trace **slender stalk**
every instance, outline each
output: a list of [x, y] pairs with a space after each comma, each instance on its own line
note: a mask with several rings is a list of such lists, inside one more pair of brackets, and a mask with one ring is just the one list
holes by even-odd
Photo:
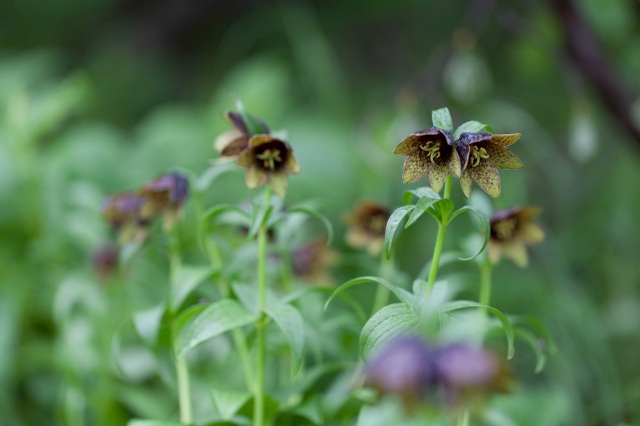
[[465, 410], [460, 416], [458, 422], [457, 421], [457, 426], [469, 426], [469, 410]]
[[176, 355], [176, 367], [178, 383], [180, 415], [180, 422], [186, 425], [192, 424], [193, 420], [191, 401], [191, 392], [190, 388], [188, 367], [186, 357], [183, 355]]
[[[256, 342], [257, 348], [256, 371], [256, 378], [254, 392], [254, 417], [253, 422], [254, 426], [264, 426], [264, 420], [265, 375], [266, 353], [266, 316], [264, 312], [266, 301], [266, 294], [267, 280], [266, 267], [268, 230], [264, 223], [259, 227], [258, 234], [258, 310], [260, 316], [256, 323]], [[267, 185], [263, 201], [265, 207], [270, 204], [271, 188]]]
[[481, 264], [480, 269], [481, 280], [480, 281], [480, 286], [479, 303], [483, 305], [489, 305], [490, 303], [492, 282], [492, 275], [493, 265], [487, 260]]
[[[439, 225], [430, 269], [428, 277], [427, 286], [425, 290], [423, 304], [423, 309], [426, 311], [437, 276], [441, 254], [443, 250], [446, 231], [448, 224], [449, 218], [448, 215], [442, 218], [442, 222]], [[443, 199], [450, 199], [452, 176], [448, 175], [445, 186]]]
[[[388, 304], [388, 301], [390, 292], [388, 288], [382, 285], [378, 285], [374, 299], [372, 314], [373, 314]], [[388, 279], [391, 277], [394, 266], [393, 265], [393, 257], [389, 260], [387, 260], [385, 254], [382, 252], [379, 270], [379, 275], [381, 278]]]

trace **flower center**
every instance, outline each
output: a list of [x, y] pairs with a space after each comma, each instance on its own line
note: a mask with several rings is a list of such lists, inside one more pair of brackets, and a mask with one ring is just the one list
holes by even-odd
[[379, 215], [374, 215], [370, 217], [368, 225], [368, 229], [371, 234], [376, 235], [384, 234], [384, 231], [386, 227], [386, 222], [387, 222], [386, 218], [378, 214]]
[[276, 166], [276, 163], [281, 163], [283, 160], [280, 154], [280, 150], [274, 149], [266, 149], [261, 153], [256, 155], [256, 158], [262, 161], [265, 169], [275, 170]]
[[510, 219], [506, 219], [492, 224], [492, 232], [498, 240], [503, 241], [507, 241], [512, 239], [515, 233], [517, 226], [517, 221], [512, 218]]
[[485, 148], [473, 145], [471, 146], [470, 159], [471, 167], [475, 167], [479, 165], [481, 161], [481, 159], [487, 159], [489, 158], [489, 154], [487, 152]]
[[420, 146], [420, 149], [428, 153], [428, 156], [434, 165], [436, 159], [440, 158], [441, 154], [440, 150], [441, 142], [439, 141], [427, 141], [424, 145]]

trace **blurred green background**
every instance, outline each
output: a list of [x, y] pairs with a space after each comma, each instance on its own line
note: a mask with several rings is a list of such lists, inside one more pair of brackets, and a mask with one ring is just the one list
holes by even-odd
[[[527, 164], [523, 172], [502, 171], [502, 194], [495, 207], [540, 204], [547, 240], [532, 250], [531, 265], [526, 271], [506, 263], [496, 270], [493, 304], [505, 312], [535, 314], [548, 325], [559, 346], [544, 372], [534, 377], [526, 349], [516, 363], [525, 365], [523, 397], [499, 401], [520, 416], [522, 425], [615, 425], [638, 420], [640, 401], [640, 189], [640, 96], [640, 2], [636, 0], [530, 1], [271, 1], [102, 0], [0, 1], [0, 425], [72, 424], [74, 408], [95, 410], [93, 424], [121, 424], [128, 415], [144, 416], [166, 398], [158, 387], [156, 397], [134, 393], [113, 377], [109, 338], [122, 319], [105, 317], [103, 292], [120, 291], [122, 315], [157, 300], [158, 282], [166, 279], [153, 251], [123, 291], [102, 287], [91, 270], [91, 255], [111, 236], [100, 216], [101, 201], [110, 193], [137, 188], [153, 177], [170, 170], [204, 171], [215, 154], [210, 142], [229, 126], [220, 113], [233, 108], [231, 93], [275, 129], [286, 129], [303, 171], [290, 179], [289, 201], [319, 200], [339, 230], [333, 249], [343, 250], [343, 214], [362, 198], [399, 206], [405, 186], [400, 179], [404, 157], [391, 154], [396, 144], [410, 133], [430, 126], [430, 110], [448, 105], [456, 124], [473, 119], [490, 124], [497, 133], [521, 132], [524, 136], [512, 149]], [[401, 269], [414, 275], [431, 253], [435, 227], [426, 221], [400, 237], [398, 260]], [[221, 177], [207, 193], [207, 204], [241, 201], [249, 196], [240, 171]], [[456, 246], [470, 226], [452, 233], [447, 246]], [[336, 280], [351, 278], [349, 267], [336, 268]], [[97, 316], [100, 329], [87, 325], [86, 316]], [[180, 230], [189, 236], [189, 210]], [[471, 296], [477, 291], [471, 276], [466, 287]], [[454, 201], [463, 203], [460, 191], [454, 188]]]

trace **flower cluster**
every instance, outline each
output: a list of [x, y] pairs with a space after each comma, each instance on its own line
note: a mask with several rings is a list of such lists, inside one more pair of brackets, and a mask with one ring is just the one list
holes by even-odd
[[188, 182], [187, 178], [177, 173], [172, 173], [158, 177], [146, 184], [136, 192], [128, 192], [113, 195], [106, 199], [102, 207], [103, 218], [118, 232], [120, 241], [134, 241], [140, 244], [144, 241], [148, 227], [155, 218], [163, 215], [165, 231], [171, 229], [181, 214], [182, 206], [188, 195]]
[[[434, 191], [440, 192], [449, 173], [460, 179], [461, 186], [465, 196], [469, 197], [473, 180], [491, 197], [496, 198], [500, 195], [500, 176], [497, 169], [519, 169], [525, 165], [507, 148], [520, 138], [521, 134], [493, 134], [483, 130], [489, 127], [476, 122], [464, 123], [455, 134], [451, 128], [444, 128], [437, 126], [450, 127], [451, 122], [448, 110], [444, 109], [433, 112], [445, 114], [448, 119], [437, 123], [429, 129], [413, 133], [406, 138], [394, 149], [394, 153], [408, 156], [405, 162], [403, 172], [403, 183], [415, 182], [427, 175]], [[467, 129], [478, 129], [474, 132], [462, 131]]]
[[426, 401], [456, 406], [481, 399], [495, 392], [508, 392], [510, 379], [504, 367], [492, 352], [484, 348], [463, 343], [456, 343], [439, 346], [428, 345], [416, 336], [405, 336], [396, 339], [377, 353], [365, 366], [365, 385], [372, 386], [382, 393], [399, 396], [408, 408], [422, 401]]
[[225, 115], [235, 129], [224, 133], [214, 141], [214, 146], [222, 158], [237, 159], [237, 164], [246, 168], [246, 185], [250, 188], [255, 188], [268, 184], [275, 193], [284, 199], [286, 191], [288, 175], [299, 173], [299, 165], [289, 144], [285, 141], [270, 134], [269, 128], [259, 119], [245, 111], [241, 104], [239, 104], [240, 113], [226, 111]]

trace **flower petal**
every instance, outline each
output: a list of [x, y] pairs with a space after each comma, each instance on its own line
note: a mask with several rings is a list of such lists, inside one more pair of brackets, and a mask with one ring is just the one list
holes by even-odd
[[435, 192], [439, 193], [442, 189], [447, 178], [448, 172], [447, 168], [447, 164], [443, 162], [437, 162], [433, 164], [428, 172], [428, 177], [432, 188]]
[[498, 145], [492, 144], [486, 147], [487, 152], [489, 155], [489, 160], [496, 168], [513, 170], [523, 168], [524, 164], [510, 151], [508, 149]]
[[237, 164], [240, 166], [247, 167], [255, 163], [255, 150], [251, 148], [250, 148], [248, 149], [247, 149], [243, 152], [241, 154], [238, 158]]
[[269, 175], [269, 184], [274, 192], [279, 196], [284, 199], [285, 197], [287, 185], [288, 178], [286, 173], [273, 173]]
[[473, 132], [463, 132], [460, 136], [458, 140], [458, 144], [467, 145], [491, 140], [492, 134], [487, 132], [471, 133]]
[[462, 170], [461, 161], [457, 150], [454, 148], [450, 150], [450, 157], [447, 161], [447, 167], [449, 172], [455, 177], [460, 178]]
[[543, 229], [537, 224], [533, 222], [525, 222], [520, 225], [517, 235], [520, 240], [526, 244], [535, 244], [540, 242], [544, 240], [545, 235]]
[[502, 244], [491, 240], [490, 239], [487, 249], [489, 260], [494, 264], [498, 263], [498, 262], [502, 256], [503, 252], [503, 249]]
[[244, 150], [248, 148], [248, 139], [244, 136], [240, 136], [240, 137], [229, 142], [224, 148], [220, 150], [220, 155], [226, 157], [233, 156], [237, 156], [241, 154]]
[[426, 152], [419, 150], [419, 151], [409, 155], [405, 161], [404, 165], [402, 178], [404, 183], [412, 183], [424, 177], [430, 169], [430, 163]]
[[525, 245], [521, 242], [511, 241], [503, 244], [503, 252], [504, 256], [510, 259], [517, 265], [521, 267], [526, 267], [528, 263], [528, 256]]
[[470, 147], [467, 145], [462, 144], [458, 144], [456, 147], [460, 160], [461, 166], [461, 170], [463, 171], [467, 168], [470, 152]]
[[472, 167], [467, 169], [470, 175], [485, 192], [493, 198], [497, 198], [500, 194], [500, 176], [496, 168], [488, 162], [482, 161], [477, 167]]
[[467, 198], [469, 198], [472, 186], [472, 179], [468, 170], [466, 170], [462, 172], [460, 179], [461, 188], [464, 194]]
[[292, 154], [294, 153], [290, 152], [285, 164], [284, 165], [283, 169], [286, 173], [291, 174], [295, 174], [299, 173], [300, 169], [299, 162], [298, 164], [296, 157]]
[[398, 144], [394, 150], [394, 154], [405, 155], [409, 155], [419, 150], [420, 144], [424, 141], [436, 140], [442, 137], [446, 138], [446, 137], [441, 130], [435, 127], [431, 127], [431, 128], [413, 133]]
[[240, 132], [245, 135], [248, 135], [247, 127], [241, 114], [237, 113], [238, 112], [227, 111], [225, 114], [234, 127]]
[[285, 142], [270, 135], [266, 134], [258, 134], [253, 136], [252, 136], [249, 141], [250, 146], [252, 147], [256, 147], [263, 144], [275, 141], [281, 142], [286, 144]]
[[515, 143], [522, 135], [518, 133], [513, 134], [496, 134], [492, 135], [491, 139], [491, 143], [497, 145], [505, 147], [509, 146]]
[[267, 183], [268, 177], [268, 173], [262, 169], [258, 167], [254, 166], [248, 166], [246, 174], [246, 184], [248, 188], [254, 188], [262, 186]]

